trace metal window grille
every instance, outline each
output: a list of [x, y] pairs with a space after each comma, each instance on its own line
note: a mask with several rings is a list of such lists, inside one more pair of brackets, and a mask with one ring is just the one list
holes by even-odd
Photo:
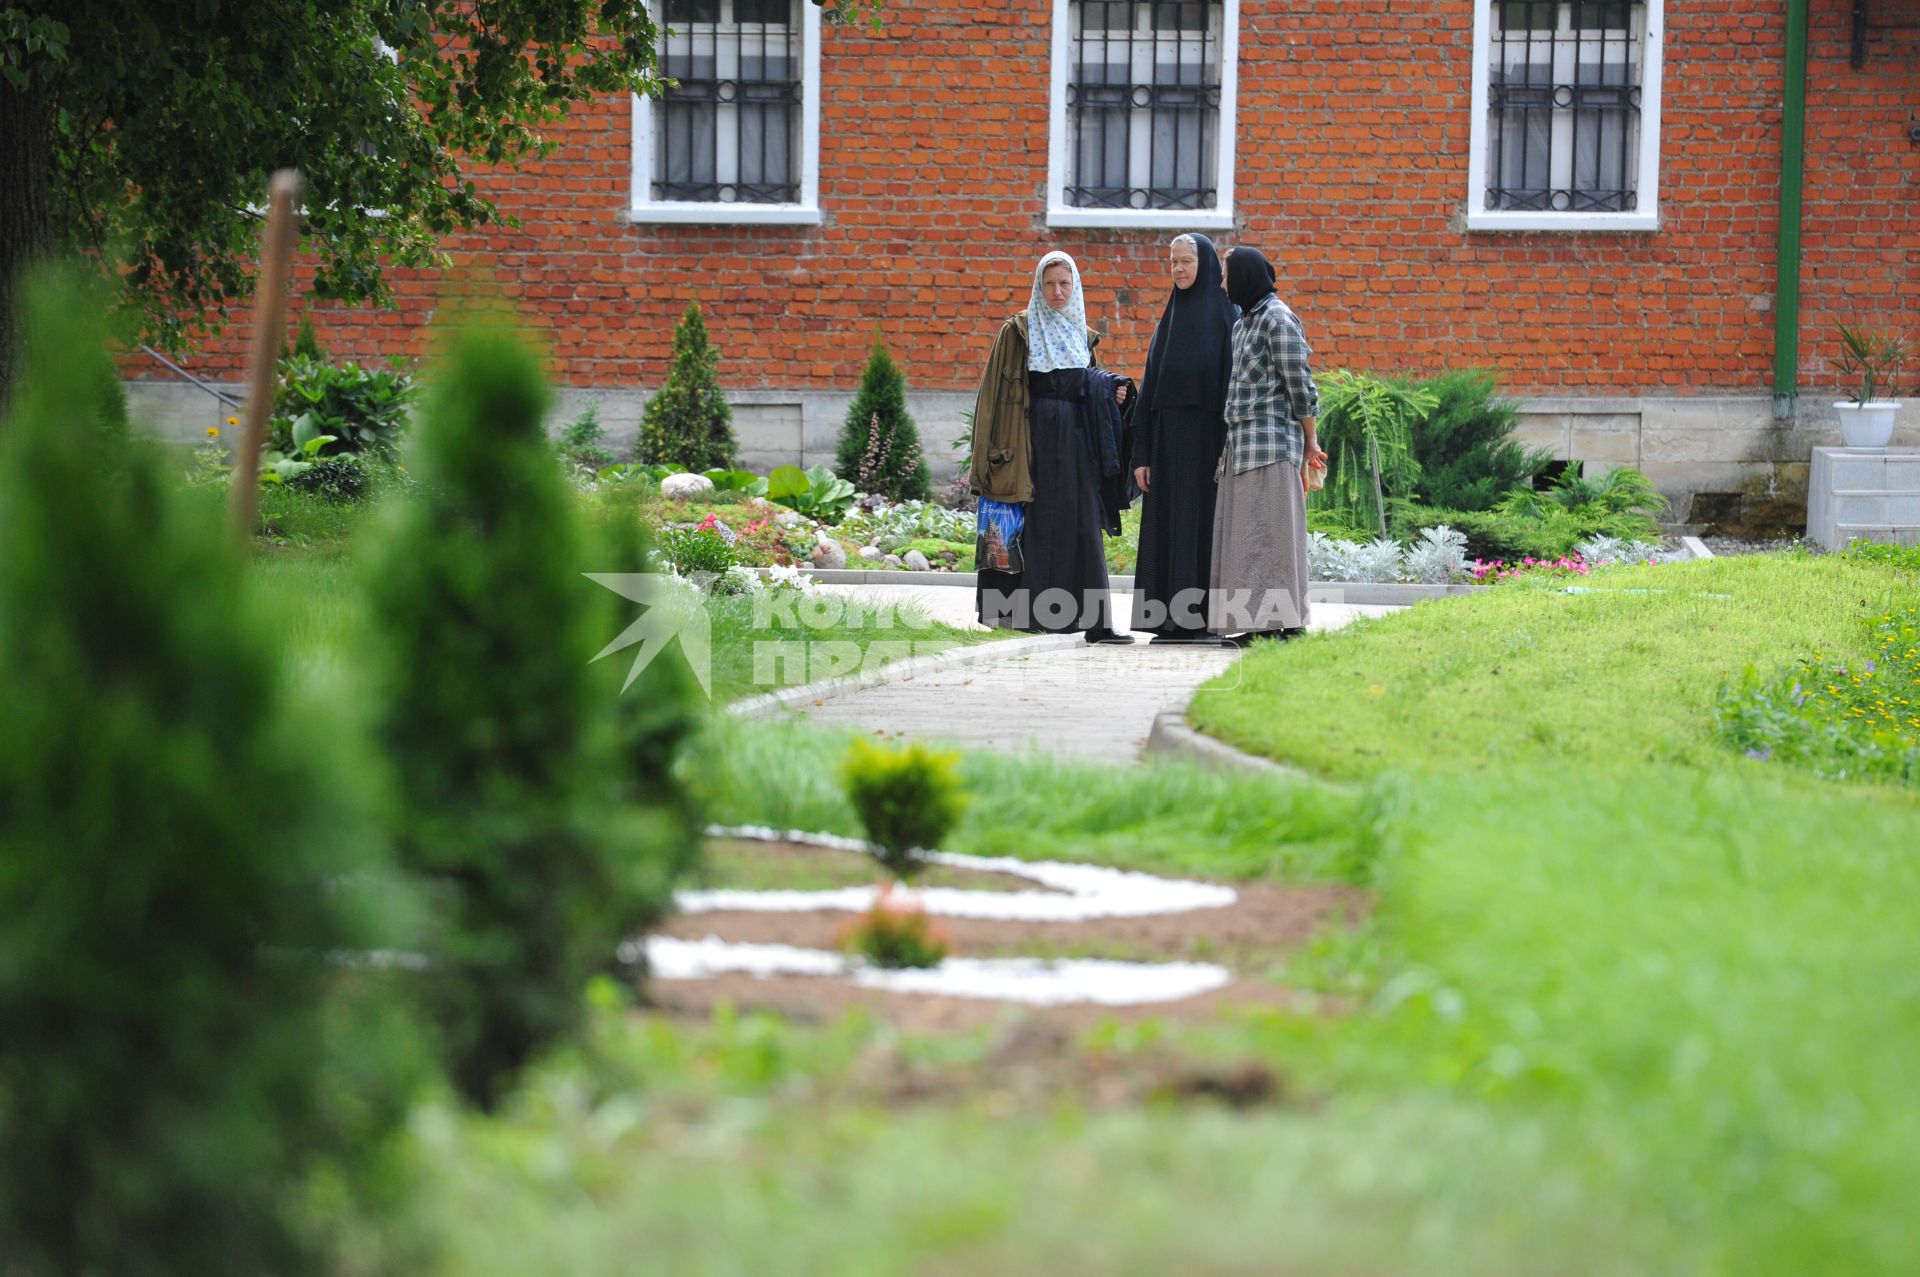
[[1646, 0], [1494, 0], [1495, 26], [1489, 71], [1487, 209], [1569, 212], [1622, 212], [1636, 210], [1641, 128], [1641, 91], [1646, 25]]
[[1066, 92], [1071, 169], [1065, 188], [1066, 203], [1074, 207], [1148, 209], [1210, 209], [1218, 206], [1217, 175], [1223, 6], [1220, 0], [1073, 0], [1070, 6], [1072, 29], [1071, 74]]
[[666, 33], [660, 45], [662, 75], [677, 81], [656, 103], [652, 196], [659, 201], [790, 203], [798, 202], [802, 87], [798, 0], [666, 0]]

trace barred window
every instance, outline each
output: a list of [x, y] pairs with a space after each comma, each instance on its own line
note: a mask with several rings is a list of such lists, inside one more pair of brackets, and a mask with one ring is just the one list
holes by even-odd
[[[1230, 189], [1235, 0], [1056, 0], [1054, 224], [1144, 224], [1147, 219], [1200, 227], [1231, 214]], [[1084, 210], [1072, 220], [1059, 215]]]
[[805, 0], [663, 0], [659, 15], [664, 30], [658, 47], [662, 77], [674, 82], [657, 100], [636, 100], [636, 161], [634, 214], [637, 220], [816, 220], [818, 102], [817, 13]]
[[1483, 0], [1478, 21], [1473, 179], [1470, 183], [1470, 224], [1488, 226], [1616, 225], [1631, 229], [1651, 227], [1656, 204], [1660, 0]]
[[797, 0], [667, 0], [668, 33], [660, 44], [662, 74], [678, 82], [660, 98], [653, 178], [655, 199], [727, 202], [793, 203], [798, 199], [797, 140], [802, 90], [799, 74]]

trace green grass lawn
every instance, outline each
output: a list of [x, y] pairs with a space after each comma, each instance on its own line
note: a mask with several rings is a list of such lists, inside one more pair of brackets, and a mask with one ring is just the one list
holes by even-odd
[[[974, 753], [962, 763], [973, 801], [947, 845], [981, 853], [1078, 858], [1166, 873], [1366, 884], [1378, 899], [1368, 923], [1280, 960], [1271, 978], [1342, 997], [1344, 1014], [1246, 1011], [1201, 1024], [1109, 1023], [1068, 1039], [1046, 1085], [1032, 1085], [1000, 1028], [924, 1037], [864, 1016], [814, 1025], [726, 1013], [700, 1024], [636, 1012], [606, 986], [593, 1033], [547, 1062], [499, 1117], [428, 1104], [414, 1122], [412, 1222], [436, 1240], [439, 1272], [470, 1277], [567, 1274], [1374, 1274], [1905, 1274], [1920, 1268], [1920, 1242], [1907, 1222], [1920, 1165], [1920, 927], [1920, 798], [1894, 786], [1841, 786], [1744, 758], [1715, 739], [1710, 708], [1721, 680], [1789, 661], [1816, 642], [1841, 653], [1860, 642], [1857, 618], [1916, 592], [1913, 574], [1836, 559], [1746, 558], [1598, 574], [1581, 595], [1515, 586], [1423, 606], [1335, 635], [1249, 653], [1238, 686], [1202, 694], [1191, 714], [1211, 731], [1349, 784]], [[833, 772], [850, 734], [717, 716], [681, 765], [709, 820], [859, 833]], [[345, 670], [356, 616], [348, 557], [283, 549], [258, 560], [311, 670]], [[1133, 1071], [1252, 1064], [1282, 1078], [1282, 1100], [1244, 1112], [1147, 1091], [1114, 1103], [1094, 1082]]]
[[1718, 687], [1751, 664], [1770, 670], [1817, 644], [1842, 654], [1865, 652], [1858, 618], [1916, 591], [1912, 575], [1836, 557], [1813, 559], [1746, 556], [1602, 572], [1565, 594], [1555, 582], [1510, 584], [1482, 594], [1440, 601], [1305, 641], [1251, 651], [1237, 669], [1196, 694], [1188, 714], [1197, 727], [1247, 750], [1341, 779], [1357, 779], [1395, 768], [1474, 774], [1504, 767], [1584, 769], [1640, 762], [1724, 771], [1750, 765], [1715, 740], [1711, 710]]
[[[455, 1232], [456, 1272], [509, 1274], [552, 1245], [576, 1272], [1161, 1273], [1903, 1273], [1920, 1255], [1904, 1220], [1920, 1146], [1920, 1102], [1908, 1080], [1920, 1039], [1920, 934], [1908, 923], [1920, 893], [1920, 816], [1905, 794], [1786, 783], [1765, 771], [1642, 766], [1602, 774], [1511, 768], [1481, 778], [1388, 772], [1354, 794], [1189, 773], [1079, 769], [1033, 762], [1025, 773], [1035, 794], [1085, 788], [1084, 805], [1049, 816], [1038, 798], [970, 816], [956, 843], [1004, 850], [1006, 833], [1037, 824], [1040, 837], [1020, 843], [1127, 864], [1245, 874], [1366, 875], [1381, 895], [1372, 924], [1299, 957], [1297, 982], [1351, 990], [1360, 1004], [1345, 1017], [1249, 1013], [1201, 1026], [1118, 1026], [1082, 1037], [1069, 1070], [1091, 1080], [1138, 1056], [1265, 1064], [1284, 1077], [1290, 1101], [1245, 1113], [1170, 1101], [1104, 1106], [1090, 1088], [1029, 1095], [997, 1073], [995, 1033], [924, 1041], [865, 1019], [815, 1027], [754, 1018], [699, 1027], [609, 1013], [599, 1042], [554, 1064], [503, 1120], [443, 1117], [423, 1128], [438, 1167], [423, 1208]], [[976, 1091], [898, 1104], [868, 1085], [876, 1070], [957, 1054], [980, 1076]], [[744, 790], [762, 764], [745, 759], [707, 795], [728, 815], [841, 823], [815, 786], [757, 804]], [[819, 770], [808, 747], [777, 729], [747, 724], [729, 749], [788, 756], [795, 776]], [[1026, 790], [1012, 760], [969, 759], [970, 776], [993, 793]], [[1195, 818], [1181, 836], [1161, 803]]]

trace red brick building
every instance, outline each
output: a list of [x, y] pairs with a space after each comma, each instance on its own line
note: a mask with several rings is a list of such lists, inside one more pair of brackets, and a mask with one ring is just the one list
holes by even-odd
[[[663, 376], [674, 319], [696, 291], [707, 311], [750, 460], [825, 459], [876, 331], [904, 363], [923, 428], [937, 438], [956, 432], [997, 322], [1025, 302], [1033, 261], [1057, 247], [1080, 260], [1105, 363], [1137, 371], [1164, 293], [1164, 241], [1188, 228], [1266, 250], [1323, 366], [1425, 372], [1486, 365], [1527, 402], [1526, 432], [1571, 457], [1638, 464], [1682, 502], [1704, 492], [1706, 513], [1802, 494], [1809, 447], [1830, 440], [1836, 320], [1920, 327], [1920, 5], [1885, 0], [1810, 0], [1798, 387], [1773, 386], [1788, 26], [1784, 2], [1644, 0], [985, 0], [891, 7], [882, 32], [824, 27], [806, 0], [664, 0], [674, 32], [662, 52], [684, 87], [661, 102], [604, 101], [572, 117], [551, 160], [479, 177], [521, 228], [450, 241], [453, 258], [514, 297], [553, 344], [556, 379], [630, 435], [643, 394]], [[311, 308], [331, 352], [365, 358], [420, 351], [442, 280], [411, 278], [396, 312]], [[196, 365], [237, 381], [243, 340], [208, 344]], [[1920, 444], [1920, 408], [1907, 408], [1895, 442]], [[1799, 391], [1791, 418], [1776, 418], [1774, 391]]]

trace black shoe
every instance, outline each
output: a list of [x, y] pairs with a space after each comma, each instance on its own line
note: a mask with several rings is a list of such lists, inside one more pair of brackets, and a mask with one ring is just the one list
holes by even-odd
[[1105, 645], [1130, 645], [1136, 641], [1133, 635], [1121, 633], [1108, 628], [1107, 630], [1090, 630], [1086, 632], [1085, 641], [1090, 644]]
[[1217, 647], [1222, 645], [1224, 640], [1220, 636], [1211, 634], [1192, 634], [1184, 633], [1172, 635], [1158, 635], [1149, 641], [1154, 644], [1183, 645]]

